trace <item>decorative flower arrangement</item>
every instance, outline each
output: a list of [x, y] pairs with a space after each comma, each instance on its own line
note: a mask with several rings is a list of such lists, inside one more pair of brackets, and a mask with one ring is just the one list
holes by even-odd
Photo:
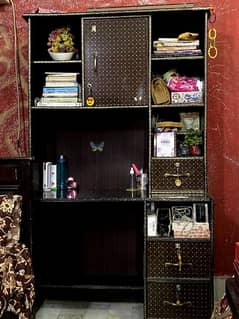
[[74, 37], [69, 27], [61, 27], [54, 30], [49, 34], [47, 46], [49, 47], [49, 51], [52, 52], [75, 52], [76, 50], [74, 46]]

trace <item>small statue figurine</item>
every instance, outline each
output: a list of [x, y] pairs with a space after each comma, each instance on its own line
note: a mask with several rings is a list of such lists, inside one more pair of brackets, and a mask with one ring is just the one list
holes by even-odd
[[72, 199], [76, 198], [78, 189], [78, 184], [74, 179], [74, 177], [69, 177], [67, 180], [67, 198]]

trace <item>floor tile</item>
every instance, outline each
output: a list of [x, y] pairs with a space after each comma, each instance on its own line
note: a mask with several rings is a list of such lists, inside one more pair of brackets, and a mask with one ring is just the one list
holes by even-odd
[[64, 301], [50, 300], [46, 300], [38, 311], [36, 315], [36, 319], [143, 319], [143, 304], [139, 303], [118, 303], [86, 302]]

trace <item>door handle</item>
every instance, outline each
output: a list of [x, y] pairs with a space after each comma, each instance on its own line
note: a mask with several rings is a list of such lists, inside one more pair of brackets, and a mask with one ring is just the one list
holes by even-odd
[[93, 66], [94, 72], [97, 72], [97, 51], [95, 51], [93, 55]]

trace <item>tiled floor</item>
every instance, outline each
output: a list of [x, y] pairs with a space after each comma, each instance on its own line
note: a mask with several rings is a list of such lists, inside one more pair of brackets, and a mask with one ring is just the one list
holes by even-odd
[[[39, 310], [36, 315], [36, 319], [143, 319], [143, 303], [113, 303], [91, 302], [56, 301], [52, 300], [46, 300], [42, 306]], [[225, 277], [219, 278], [219, 277], [214, 280], [214, 301], [216, 301], [223, 296], [225, 288]]]
[[56, 301], [52, 300], [50, 301], [46, 300], [38, 311], [36, 315], [36, 319], [143, 319], [143, 304], [139, 303], [113, 303], [91, 302]]

